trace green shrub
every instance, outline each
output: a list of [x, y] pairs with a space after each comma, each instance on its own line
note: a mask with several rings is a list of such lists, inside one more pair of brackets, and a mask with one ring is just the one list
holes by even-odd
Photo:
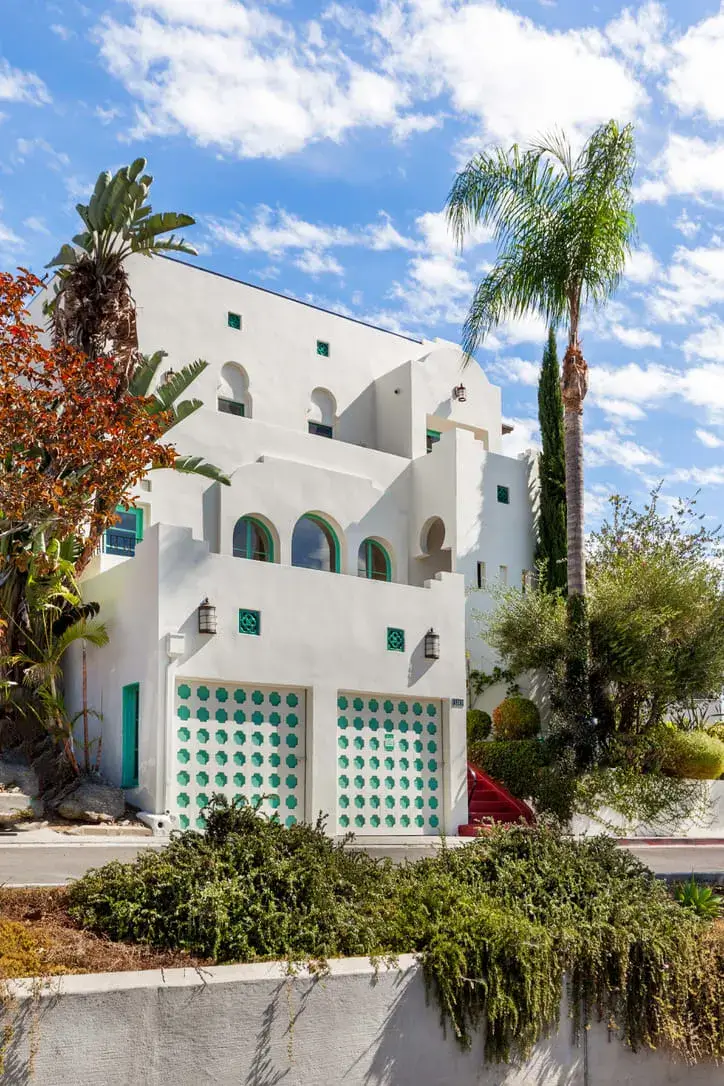
[[493, 712], [493, 729], [497, 739], [520, 740], [530, 738], [538, 734], [540, 730], [540, 716], [537, 706], [529, 699], [517, 696], [504, 699]]
[[670, 726], [662, 732], [661, 766], [663, 771], [671, 776], [690, 779], [708, 780], [717, 779], [724, 773], [724, 742], [705, 731], [681, 732]]
[[706, 733], [724, 742], [724, 722], [720, 722], [706, 727]]
[[489, 737], [492, 726], [492, 720], [490, 714], [480, 709], [469, 709], [467, 712], [467, 739], [468, 745], [485, 740]]
[[144, 852], [130, 864], [114, 863], [84, 876], [69, 889], [72, 915], [81, 923], [113, 939], [130, 939], [156, 946], [185, 948], [220, 961], [323, 959], [334, 954], [394, 955], [405, 951], [418, 954], [442, 1015], [464, 1045], [484, 1023], [486, 1059], [525, 1058], [533, 1045], [557, 1025], [565, 983], [577, 1029], [594, 1014], [617, 1024], [623, 1041], [630, 1046], [670, 1047], [689, 1059], [724, 1058], [724, 931], [676, 905], [664, 886], [639, 861], [604, 837], [578, 843], [546, 828], [499, 828], [461, 848], [443, 848], [435, 857], [397, 867], [342, 848], [325, 837], [321, 825], [286, 828], [245, 808], [231, 808], [215, 798], [207, 811], [209, 831], [204, 837], [191, 831], [176, 835], [165, 850]]
[[552, 760], [547, 744], [542, 739], [526, 739], [515, 741], [492, 741], [474, 744], [468, 748], [468, 757], [471, 762], [505, 787], [517, 798], [532, 801], [537, 813], [550, 815], [564, 823], [569, 821], [572, 815], [576, 790], [575, 780], [563, 767]]

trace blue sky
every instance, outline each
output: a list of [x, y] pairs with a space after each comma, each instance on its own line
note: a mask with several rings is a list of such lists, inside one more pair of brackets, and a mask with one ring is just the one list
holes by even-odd
[[[359, 4], [282, 0], [256, 4], [228, 0], [0, 0], [0, 267], [41, 267], [76, 230], [74, 203], [85, 196], [99, 171], [148, 157], [157, 208], [189, 211], [199, 222], [190, 235], [205, 266], [398, 330], [457, 340], [471, 292], [495, 254], [483, 232], [458, 255], [440, 213], [456, 169], [479, 148], [529, 139], [557, 124], [578, 141], [608, 118], [635, 122], [639, 160], [636, 187], [639, 239], [624, 282], [607, 310], [584, 316], [584, 350], [592, 372], [586, 411], [588, 513], [594, 524], [613, 490], [641, 499], [661, 479], [666, 500], [701, 490], [699, 509], [719, 521], [724, 479], [724, 8], [705, 0], [591, 4], [581, 0], [381, 0]], [[513, 455], [536, 440], [535, 384], [545, 330], [532, 318], [502, 326], [479, 353], [482, 366], [504, 390], [504, 412], [516, 429], [506, 441]]]

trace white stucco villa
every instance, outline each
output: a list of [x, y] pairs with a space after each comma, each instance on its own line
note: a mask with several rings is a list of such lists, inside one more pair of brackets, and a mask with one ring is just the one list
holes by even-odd
[[[142, 350], [167, 350], [166, 370], [203, 357], [210, 365], [190, 390], [205, 405], [173, 432], [175, 444], [183, 453], [200, 455], [228, 472], [230, 488], [167, 471], [152, 473], [84, 577], [84, 595], [99, 602], [112, 639], [108, 647], [88, 652], [88, 705], [102, 713], [103, 773], [126, 788], [129, 801], [150, 812], [175, 814], [183, 826], [204, 827], [204, 808], [213, 792], [259, 798], [286, 823], [326, 813], [330, 832], [389, 835], [452, 833], [467, 820], [465, 737], [465, 636], [475, 664], [484, 648], [465, 613], [485, 605], [485, 579], [519, 580], [532, 565], [533, 543], [528, 461], [501, 454], [501, 395], [477, 365], [462, 372], [460, 348], [444, 341], [417, 341], [178, 261], [138, 260], [130, 267]], [[80, 707], [80, 670], [75, 660], [68, 673], [67, 696], [71, 712]]]

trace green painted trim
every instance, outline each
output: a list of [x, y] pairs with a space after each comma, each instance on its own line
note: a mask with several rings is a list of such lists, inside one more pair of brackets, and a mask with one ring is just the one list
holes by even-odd
[[387, 550], [378, 540], [372, 539], [365, 539], [362, 544], [365, 548], [365, 575], [367, 579], [374, 579], [372, 575], [373, 564], [372, 559], [372, 547], [375, 546], [382, 552], [385, 562], [385, 579], [388, 583], [391, 582], [391, 560]]
[[339, 537], [333, 527], [322, 517], [308, 512], [298, 519], [307, 518], [324, 528], [330, 533], [334, 544], [332, 557], [334, 569], [331, 572], [340, 573], [341, 549]]
[[431, 429], [426, 429], [426, 436], [436, 438], [438, 441], [441, 437], [441, 432]]
[[140, 683], [127, 684], [122, 689], [122, 764], [121, 787], [127, 789], [138, 787], [139, 757]]
[[234, 528], [234, 532], [240, 521], [246, 521], [247, 537], [245, 543], [247, 553], [244, 557], [248, 560], [250, 557], [250, 551], [249, 526], [253, 524], [259, 530], [266, 540], [269, 557], [268, 561], [274, 563], [276, 560], [273, 536], [268, 528], [263, 522], [252, 516], [244, 515], [237, 520]]
[[141, 542], [143, 539], [143, 509], [136, 507], [135, 508], [118, 505], [116, 508], [115, 512], [120, 514], [125, 513], [131, 513], [135, 515], [136, 524], [135, 531], [136, 542]]

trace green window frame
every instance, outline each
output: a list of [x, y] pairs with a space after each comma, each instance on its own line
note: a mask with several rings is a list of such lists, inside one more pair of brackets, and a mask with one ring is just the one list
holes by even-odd
[[122, 557], [131, 557], [135, 555], [135, 545], [143, 540], [143, 510], [137, 507], [133, 508], [117, 505], [115, 512], [122, 516], [132, 515], [135, 521], [135, 525], [133, 530], [119, 526], [112, 526], [106, 529], [103, 536], [103, 552]]
[[[332, 568], [329, 572], [340, 573], [341, 551], [340, 541], [336, 532], [329, 522], [319, 515], [311, 513], [306, 513], [301, 516], [297, 522], [306, 519], [312, 521], [329, 534], [331, 545], [331, 564]], [[308, 568], [299, 566], [295, 568]]]
[[[388, 551], [379, 541], [372, 539], [366, 539], [361, 543], [358, 555], [358, 576], [381, 581], [391, 582], [391, 561]], [[375, 550], [384, 558], [384, 576], [376, 575], [374, 559]]]
[[243, 402], [235, 401], [221, 397], [217, 397], [217, 408], [220, 413], [225, 413], [241, 417], [245, 417], [245, 406]]
[[[274, 539], [266, 524], [252, 516], [243, 516], [235, 523], [232, 550], [233, 556], [246, 559], [269, 562], [275, 562]], [[253, 545], [253, 531], [255, 527], [262, 536], [266, 545], [266, 557], [262, 556], [260, 552], [255, 552]], [[244, 530], [244, 540], [237, 541], [237, 530], [243, 522]]]
[[130, 789], [138, 787], [139, 781], [139, 749], [140, 683], [133, 683], [122, 687], [122, 759], [121, 788]]
[[441, 436], [441, 432], [428, 428], [426, 431], [426, 443], [427, 453], [432, 452], [433, 445], [440, 441]]

